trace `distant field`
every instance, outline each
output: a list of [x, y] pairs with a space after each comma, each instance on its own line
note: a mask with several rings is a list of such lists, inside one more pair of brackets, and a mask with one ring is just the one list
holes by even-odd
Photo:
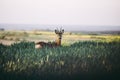
[[[0, 31], [0, 43], [2, 43], [6, 45], [10, 45], [17, 42], [24, 41], [38, 42], [39, 41], [51, 42], [55, 41], [57, 37], [55, 33], [53, 32], [55, 31], [38, 31], [34, 30], [32, 31]], [[111, 34], [103, 35], [105, 34], [99, 35], [94, 35], [93, 33], [93, 35], [78, 33], [79, 34], [70, 32], [65, 32], [63, 35], [62, 40], [62, 44], [67, 44], [65, 45], [69, 44], [73, 44], [75, 42], [79, 41], [94, 40], [103, 40], [107, 39], [109, 41], [116, 38], [119, 39], [120, 37], [120, 35], [109, 35]]]

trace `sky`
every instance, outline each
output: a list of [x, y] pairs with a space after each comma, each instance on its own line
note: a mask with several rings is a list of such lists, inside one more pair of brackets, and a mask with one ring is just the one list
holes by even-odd
[[0, 0], [0, 23], [19, 24], [29, 24], [54, 25], [83, 25], [92, 26], [120, 26], [120, 0]]

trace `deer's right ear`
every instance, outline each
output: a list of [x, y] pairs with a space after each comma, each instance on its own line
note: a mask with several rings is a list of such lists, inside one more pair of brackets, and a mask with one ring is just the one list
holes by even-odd
[[57, 30], [55, 28], [55, 33], [57, 33]]

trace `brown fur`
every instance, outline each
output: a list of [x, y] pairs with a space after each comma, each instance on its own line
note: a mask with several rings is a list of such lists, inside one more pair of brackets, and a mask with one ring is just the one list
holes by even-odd
[[62, 35], [64, 32], [64, 30], [60, 29], [60, 32], [59, 30], [55, 30], [55, 32], [58, 36], [58, 39], [54, 42], [50, 43], [52, 42], [45, 43], [47, 42], [38, 42], [35, 44], [35, 48], [39, 48], [48, 47], [54, 48], [53, 47], [61, 46], [61, 43]]

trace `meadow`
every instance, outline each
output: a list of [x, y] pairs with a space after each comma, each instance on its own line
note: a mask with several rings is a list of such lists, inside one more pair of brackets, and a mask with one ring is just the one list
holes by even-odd
[[[115, 80], [119, 78], [120, 70], [120, 36], [118, 35], [87, 35], [71, 33], [67, 32], [63, 35], [62, 46], [54, 48], [44, 47], [46, 48], [39, 49], [35, 49], [34, 45], [36, 44], [34, 43], [40, 40], [43, 41], [52, 41], [56, 37], [53, 32], [39, 32], [34, 31], [36, 32], [19, 32], [19, 35], [18, 33], [13, 35], [12, 33], [6, 34], [4, 34], [8, 32], [1, 32], [2, 35], [1, 40], [2, 40], [0, 46], [0, 80], [81, 80], [85, 79], [92, 80], [105, 80], [107, 79], [112, 80], [110, 79]], [[10, 39], [8, 38], [12, 38], [11, 42], [12, 41], [16, 42], [9, 45], [5, 45], [4, 41], [2, 44], [3, 39], [4, 40], [10, 41]], [[18, 38], [20, 39], [15, 39]]]

